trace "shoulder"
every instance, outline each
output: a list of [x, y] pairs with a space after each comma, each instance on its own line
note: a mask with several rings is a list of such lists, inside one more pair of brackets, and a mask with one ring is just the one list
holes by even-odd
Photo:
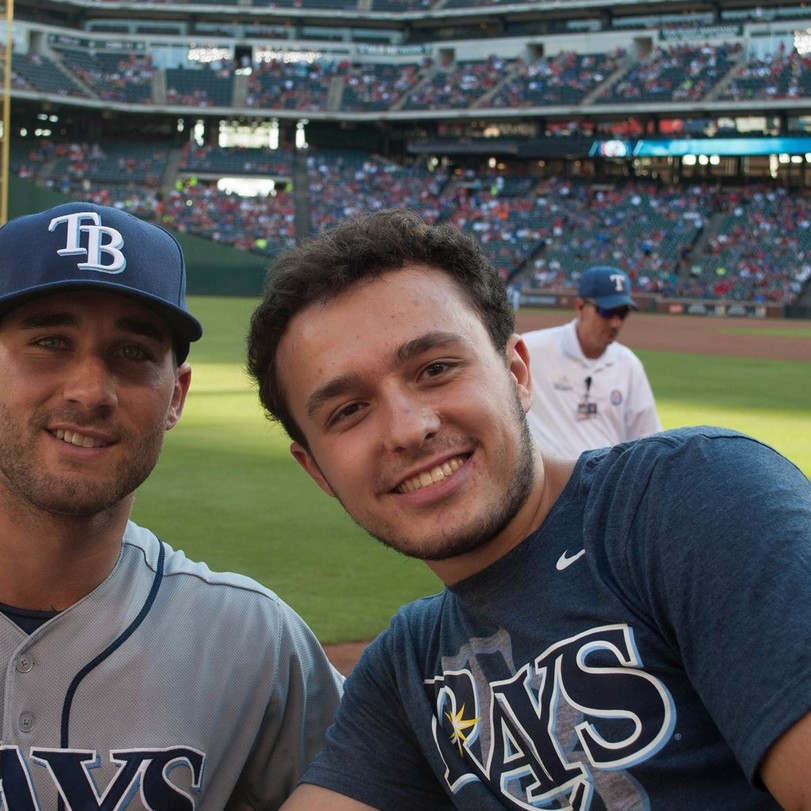
[[811, 482], [789, 459], [759, 440], [731, 430], [709, 427], [674, 429], [605, 449], [584, 452], [579, 461], [575, 483], [582, 510], [584, 541], [595, 553], [595, 563], [605, 572], [614, 571], [618, 582], [637, 583], [637, 597], [646, 590], [645, 582], [658, 582], [673, 598], [672, 583], [686, 583], [684, 572], [689, 572], [693, 582], [703, 582], [707, 564], [731, 568], [757, 564], [756, 571], [766, 573], [766, 560], [779, 556], [778, 549], [795, 546], [803, 549], [803, 555], [811, 554]]
[[785, 480], [802, 492], [808, 492], [809, 481], [792, 462], [765, 443], [751, 436], [729, 429], [710, 426], [695, 426], [664, 431], [648, 437], [619, 444], [612, 448], [588, 452], [583, 466], [584, 482], [593, 495], [600, 494], [613, 503], [616, 492], [624, 492], [626, 503], [651, 494], [662, 506], [667, 503], [686, 505], [689, 497], [711, 504], [724, 492], [739, 498], [744, 494], [761, 492], [773, 486], [777, 481]]
[[571, 328], [571, 323], [567, 323], [562, 325], [524, 332], [521, 336], [526, 345], [531, 349], [541, 346], [547, 346], [559, 342], [567, 329]]
[[125, 531], [124, 543], [137, 548], [143, 552], [146, 564], [152, 568], [156, 568], [161, 545], [164, 550], [163, 577], [185, 577], [204, 586], [236, 588], [272, 596], [272, 592], [251, 578], [241, 574], [230, 572], [213, 571], [206, 563], [192, 560], [181, 550], [176, 550], [169, 544], [159, 539], [149, 530], [130, 521]]
[[733, 454], [737, 451], [746, 453], [754, 447], [762, 448], [777, 455], [769, 446], [753, 437], [735, 430], [714, 426], [692, 426], [666, 430], [646, 438], [620, 443], [611, 448], [588, 451], [589, 463], [596, 470], [602, 465], [608, 466], [640, 463], [646, 459], [651, 463], [658, 459], [675, 459], [692, 456], [696, 454], [705, 455], [711, 451], [713, 455], [722, 455]]
[[149, 530], [129, 521], [124, 537], [124, 545], [143, 555], [143, 564], [156, 573], [160, 567], [162, 579], [161, 591], [175, 601], [181, 601], [191, 611], [199, 610], [208, 604], [218, 606], [218, 612], [248, 612], [243, 616], [247, 622], [252, 611], [258, 614], [273, 615], [278, 619], [298, 616], [277, 594], [250, 577], [238, 573], [214, 571], [205, 563], [192, 560], [181, 550], [177, 550], [159, 539]]
[[605, 359], [610, 360], [615, 363], [623, 363], [627, 365], [642, 368], [642, 363], [638, 356], [627, 346], [619, 342], [615, 341], [608, 346], [605, 352]]
[[123, 555], [109, 584], [119, 596], [131, 581], [150, 581], [149, 595], [145, 585], [139, 586], [139, 605], [143, 606], [145, 632], [158, 636], [164, 644], [179, 650], [216, 650], [224, 667], [236, 666], [240, 675], [230, 674], [257, 694], [267, 696], [284, 692], [295, 680], [307, 682], [306, 689], [334, 702], [342, 681], [340, 675], [332, 668], [315, 634], [300, 615], [272, 591], [251, 578], [239, 574], [213, 571], [205, 564], [189, 560], [184, 553], [162, 542], [151, 532], [130, 522], [125, 530]]

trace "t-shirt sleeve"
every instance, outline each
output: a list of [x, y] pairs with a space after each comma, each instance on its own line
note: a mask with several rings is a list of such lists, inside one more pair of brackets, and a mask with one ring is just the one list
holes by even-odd
[[367, 647], [345, 684], [344, 696], [334, 724], [328, 731], [326, 745], [307, 770], [302, 782], [320, 785], [378, 809], [407, 808], [411, 811], [435, 811], [452, 807], [421, 752], [404, 707], [399, 683], [397, 647], [390, 631]]
[[[676, 444], [650, 465], [629, 466], [629, 476], [647, 470], [647, 486], [625, 487], [629, 483], [614, 482], [614, 493], [640, 492], [639, 503], [622, 512], [634, 516], [629, 526], [612, 528], [626, 535], [625, 577], [635, 590], [632, 599], [641, 600], [661, 632], [671, 643], [691, 682], [751, 781], [756, 782], [758, 766], [770, 745], [794, 722], [811, 710], [811, 483], [799, 469], [777, 452], [754, 439], [734, 434], [710, 431], [694, 440]], [[645, 445], [648, 453], [657, 443]]]
[[270, 646], [265, 658], [263, 678], [269, 680], [272, 686], [259, 730], [238, 783], [228, 805], [229, 809], [278, 808], [292, 792], [310, 761], [323, 746], [326, 731], [332, 722], [342, 694], [343, 678], [330, 663], [322, 647], [302, 618], [284, 603], [278, 599], [265, 627], [257, 626], [268, 636], [257, 640], [257, 653], [266, 645]]

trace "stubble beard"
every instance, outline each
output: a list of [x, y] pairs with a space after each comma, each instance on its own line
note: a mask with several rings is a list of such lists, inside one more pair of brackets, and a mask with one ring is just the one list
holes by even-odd
[[43, 512], [68, 517], [91, 517], [110, 509], [140, 486], [156, 465], [163, 442], [163, 430], [156, 430], [132, 443], [134, 451], [130, 458], [120, 461], [109, 477], [103, 483], [97, 480], [89, 481], [81, 472], [81, 464], [77, 464], [75, 474], [51, 472], [38, 462], [35, 434], [38, 426], [44, 424], [35, 414], [27, 424], [28, 433], [19, 433], [6, 408], [0, 404], [0, 433], [4, 438], [0, 446], [0, 474], [3, 488], [18, 504], [27, 505]]

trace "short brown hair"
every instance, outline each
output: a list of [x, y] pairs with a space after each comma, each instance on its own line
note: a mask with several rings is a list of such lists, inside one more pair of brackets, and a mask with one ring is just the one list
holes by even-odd
[[306, 440], [290, 411], [279, 382], [276, 360], [278, 346], [290, 322], [297, 313], [315, 303], [325, 304], [362, 280], [413, 264], [422, 264], [446, 273], [454, 279], [487, 330], [497, 351], [503, 353], [515, 327], [515, 313], [509, 302], [502, 277], [485, 255], [479, 243], [450, 224], [428, 225], [414, 213], [405, 209], [393, 209], [360, 216], [305, 240], [279, 257], [269, 269], [262, 300], [252, 317], [247, 341], [249, 374], [257, 382], [260, 400], [270, 418], [280, 422], [292, 439], [307, 447]]

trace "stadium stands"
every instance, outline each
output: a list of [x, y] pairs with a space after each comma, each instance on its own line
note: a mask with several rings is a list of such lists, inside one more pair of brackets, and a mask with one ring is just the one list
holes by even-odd
[[329, 60], [320, 59], [309, 62], [304, 60], [288, 63], [278, 60], [267, 61], [254, 66], [249, 79], [249, 89], [246, 103], [246, 107], [272, 110], [296, 110], [310, 112], [326, 109], [334, 77], [342, 77], [349, 70], [346, 62], [335, 63]]
[[611, 54], [579, 54], [569, 51], [563, 52], [553, 57], [541, 58], [528, 65], [519, 64], [514, 72], [491, 101], [493, 107], [541, 107], [545, 105], [565, 104], [570, 105], [579, 103], [590, 93], [602, 85], [619, 67], [626, 53], [620, 50]]
[[30, 51], [21, 58], [14, 60], [12, 69], [15, 76], [15, 85], [20, 88], [27, 89], [57, 96], [87, 96], [85, 89], [75, 82], [67, 72], [63, 70], [50, 58]]
[[497, 90], [498, 86], [512, 71], [516, 65], [515, 60], [506, 60], [492, 54], [487, 59], [478, 61], [461, 61], [447, 68], [433, 65], [430, 75], [407, 96], [403, 109], [408, 110], [430, 109], [435, 110], [464, 109], [477, 106], [482, 103], [487, 96]]
[[234, 103], [234, 81], [232, 71], [228, 68], [217, 70], [209, 68], [194, 69], [180, 68], [167, 68], [166, 73], [166, 95], [168, 103], [192, 107], [231, 107]]
[[368, 64], [360, 63], [352, 66], [344, 76], [344, 85], [341, 96], [340, 107], [344, 112], [375, 111], [383, 111], [397, 108], [402, 100], [421, 80], [421, 65], [417, 64], [396, 65], [384, 64]]
[[611, 86], [600, 91], [596, 99], [596, 103], [639, 102], [646, 103], [668, 101], [698, 100], [706, 97], [735, 65], [742, 49], [738, 43], [715, 45], [703, 44], [699, 46], [678, 45], [667, 48], [658, 47], [648, 58], [634, 65]]
[[63, 47], [55, 49], [62, 61], [63, 66], [79, 79], [87, 93], [94, 95], [103, 100], [125, 102], [135, 104], [149, 104], [152, 100], [152, 86], [154, 71], [150, 54], [131, 53], [123, 55], [113, 52], [97, 52], [84, 49]]
[[[394, 206], [411, 207], [431, 223], [443, 219], [476, 236], [506, 279], [523, 278], [526, 285], [542, 290], [573, 288], [580, 272], [596, 261], [619, 265], [629, 273], [637, 290], [658, 295], [788, 304], [796, 299], [811, 277], [811, 200], [790, 190], [762, 188], [720, 190], [714, 183], [677, 189], [635, 181], [600, 191], [587, 183], [555, 179], [543, 181], [520, 175], [430, 172], [423, 166], [405, 167], [361, 150], [313, 149], [307, 157], [307, 199], [314, 229], [320, 230], [358, 212]], [[43, 161], [52, 168], [45, 184], [74, 197], [124, 206], [144, 216], [157, 217], [168, 226], [244, 250], [273, 256], [296, 240], [294, 192], [286, 181], [272, 197], [244, 198], [217, 190], [216, 183], [199, 179], [235, 175], [288, 178], [292, 175], [292, 157], [288, 152], [269, 160], [265, 149], [183, 148], [176, 157], [174, 174], [165, 174], [171, 162], [169, 152], [133, 142], [88, 145], [43, 143], [26, 154], [20, 142], [13, 149], [14, 168], [21, 177], [36, 178], [34, 167]]]
[[231, 148], [207, 146], [198, 146], [187, 142], [182, 149], [178, 169], [181, 174], [205, 175], [209, 177], [238, 176], [263, 176], [289, 180], [292, 173], [292, 153], [290, 149], [272, 151], [257, 147], [239, 147]]
[[[601, 260], [625, 267], [639, 291], [660, 295], [790, 304], [808, 288], [811, 263], [806, 189], [811, 182], [811, 152], [723, 157], [693, 167], [680, 159], [646, 160], [633, 155], [633, 140], [702, 137], [731, 133], [741, 138], [811, 133], [811, 63], [799, 44], [810, 13], [781, 2], [758, 10], [739, 0], [719, 0], [712, 11], [672, 9], [670, 0], [622, 4], [569, 0], [547, 6], [514, 0], [196, 0], [182, 9], [162, 0], [140, 3], [136, 15], [103, 14], [104, 2], [39, 4], [22, 0], [12, 68], [12, 95], [22, 112], [10, 153], [11, 171], [27, 181], [71, 195], [122, 205], [180, 230], [246, 251], [272, 255], [311, 229], [323, 229], [356, 212], [398, 205], [412, 207], [429, 221], [446, 220], [478, 238], [505, 278], [547, 290], [571, 286], [584, 266]], [[247, 129], [273, 119], [280, 127], [280, 148], [218, 145], [222, 122]], [[249, 199], [217, 187], [222, 178], [273, 179], [276, 193]], [[40, 119], [62, 111], [66, 122], [41, 137]], [[307, 148], [297, 141], [306, 123], [317, 136]]]
[[811, 59], [794, 52], [787, 55], [782, 48], [778, 53], [750, 61], [736, 70], [730, 84], [719, 93], [719, 98], [745, 102], [804, 97], [811, 96]]

